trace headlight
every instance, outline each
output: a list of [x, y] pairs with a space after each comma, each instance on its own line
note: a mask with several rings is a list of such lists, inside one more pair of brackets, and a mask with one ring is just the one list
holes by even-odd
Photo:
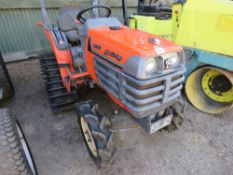
[[178, 53], [171, 53], [163, 55], [162, 56], [162, 57], [164, 61], [164, 70], [166, 70], [174, 67], [178, 65], [180, 60]]
[[146, 57], [144, 58], [137, 56], [132, 57], [128, 59], [123, 68], [125, 73], [129, 75], [138, 79], [146, 79], [157, 76], [158, 75], [165, 74], [169, 72], [175, 71], [177, 68], [177, 66], [184, 66], [183, 61], [183, 59], [180, 53], [174, 53], [169, 53], [160, 55], [156, 57], [157, 56], [151, 57]]
[[155, 58], [148, 58], [147, 60], [146, 58], [145, 65], [145, 69], [147, 73], [151, 73], [155, 71], [157, 67], [157, 63]]

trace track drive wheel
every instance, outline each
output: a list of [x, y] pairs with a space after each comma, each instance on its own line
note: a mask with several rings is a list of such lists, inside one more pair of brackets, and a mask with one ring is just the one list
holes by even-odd
[[101, 167], [106, 167], [110, 166], [114, 159], [116, 153], [116, 149], [113, 144], [112, 137], [113, 136], [111, 132], [110, 131], [111, 124], [110, 120], [106, 117], [101, 115], [98, 111], [98, 105], [94, 104], [90, 101], [86, 101], [88, 102], [82, 102], [76, 105], [76, 111], [78, 116], [78, 120], [82, 134], [84, 139], [90, 155], [96, 164]]
[[184, 119], [185, 105], [183, 101], [180, 96], [177, 100], [168, 110], [173, 113], [173, 117], [171, 125], [170, 125], [167, 127], [165, 129], [170, 132], [173, 131], [177, 130], [183, 123]]

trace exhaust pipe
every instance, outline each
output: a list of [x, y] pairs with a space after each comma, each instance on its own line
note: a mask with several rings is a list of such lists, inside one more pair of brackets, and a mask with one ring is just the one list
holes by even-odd
[[[97, 19], [99, 16], [99, 9], [97, 8], [95, 8], [93, 9], [94, 15]], [[99, 0], [93, 0], [93, 6], [98, 6], [99, 4]]]
[[43, 26], [45, 27], [49, 27], [51, 24], [51, 22], [49, 18], [45, 7], [45, 3], [44, 0], [40, 0], [41, 13], [42, 17]]

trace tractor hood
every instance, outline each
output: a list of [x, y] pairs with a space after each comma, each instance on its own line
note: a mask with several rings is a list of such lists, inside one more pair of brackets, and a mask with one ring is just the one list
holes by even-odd
[[129, 28], [124, 26], [118, 27], [101, 27], [88, 30], [88, 42], [87, 40], [89, 51], [94, 52], [106, 57], [111, 60], [121, 65], [125, 64], [128, 59], [136, 56], [141, 58], [156, 57], [167, 53], [178, 52], [182, 52], [182, 47], [175, 44], [158, 36], [153, 35], [145, 32]]

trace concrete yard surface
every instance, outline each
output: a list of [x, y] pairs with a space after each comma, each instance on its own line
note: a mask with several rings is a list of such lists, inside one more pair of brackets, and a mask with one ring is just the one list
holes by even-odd
[[[56, 115], [51, 112], [43, 82], [40, 73], [39, 60], [33, 59], [27, 61], [12, 63], [7, 65], [16, 90], [15, 98], [3, 106], [10, 108], [12, 116], [17, 118], [20, 122], [24, 131], [30, 146], [40, 175], [156, 175], [233, 175], [233, 110], [229, 111], [221, 115], [215, 116], [208, 115], [200, 112], [195, 109], [187, 102], [187, 108], [185, 116], [185, 121], [179, 130], [173, 132], [161, 131], [151, 135], [147, 134], [140, 128], [114, 134], [114, 143], [118, 149], [118, 154], [111, 168], [99, 168], [94, 164], [87, 151], [80, 133], [80, 129], [77, 122], [77, 118], [74, 110]], [[83, 90], [80, 95], [84, 99], [93, 99], [98, 103], [103, 113], [109, 113], [114, 109], [119, 109], [104, 92], [100, 88]], [[130, 120], [129, 115], [124, 113], [126, 117]]]

